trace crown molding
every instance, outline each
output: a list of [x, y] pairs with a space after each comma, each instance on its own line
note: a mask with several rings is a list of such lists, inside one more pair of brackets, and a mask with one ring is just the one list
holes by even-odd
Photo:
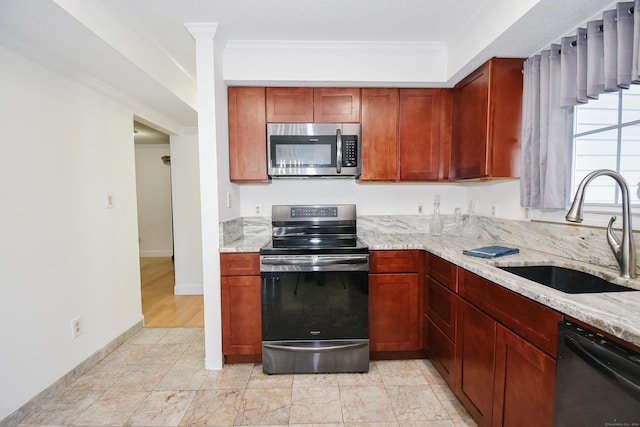
[[282, 41], [272, 40], [268, 41], [252, 40], [231, 40], [226, 43], [225, 50], [226, 55], [240, 54], [289, 55], [311, 54], [316, 55], [355, 55], [384, 55], [388, 56], [399, 55], [405, 56], [410, 55], [434, 55], [441, 56], [447, 54], [446, 44], [442, 42], [394, 42], [382, 41], [378, 42], [360, 41]]
[[217, 32], [218, 24], [216, 23], [184, 23], [185, 27], [194, 38], [194, 39], [201, 38], [215, 38]]

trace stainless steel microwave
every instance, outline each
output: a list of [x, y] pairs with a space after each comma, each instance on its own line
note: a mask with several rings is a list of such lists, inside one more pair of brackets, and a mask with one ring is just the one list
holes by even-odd
[[283, 177], [358, 177], [361, 172], [361, 152], [360, 123], [346, 123], [342, 124], [330, 123], [268, 123], [267, 128], [268, 170], [269, 176], [274, 178]]

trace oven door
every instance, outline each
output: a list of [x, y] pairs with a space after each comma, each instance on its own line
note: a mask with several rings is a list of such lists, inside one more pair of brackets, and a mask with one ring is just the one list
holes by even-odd
[[[314, 267], [305, 266], [299, 258], [292, 264], [286, 266], [288, 255], [279, 262], [275, 261], [276, 257], [268, 257], [272, 264], [263, 263], [263, 267], [280, 270], [261, 273], [262, 281], [261, 295], [262, 307], [263, 371], [269, 374], [276, 373], [367, 372], [369, 363], [368, 312], [368, 270], [354, 271], [354, 268], [367, 268], [368, 264], [347, 262], [346, 266], [337, 264], [335, 259], [327, 260], [325, 265], [320, 272], [317, 259], [313, 262]], [[368, 254], [359, 257], [368, 261]]]

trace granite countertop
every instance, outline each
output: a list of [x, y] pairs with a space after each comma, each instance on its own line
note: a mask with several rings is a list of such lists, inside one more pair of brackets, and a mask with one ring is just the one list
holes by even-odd
[[[395, 234], [359, 233], [359, 238], [372, 250], [425, 250], [495, 283], [564, 314], [584, 322], [640, 347], [640, 292], [626, 292], [583, 294], [567, 294], [525, 279], [497, 268], [499, 266], [553, 265], [584, 271], [598, 276], [612, 282], [640, 290], [640, 279], [624, 279], [619, 276], [617, 271], [547, 253], [487, 239], [473, 239], [451, 236], [434, 237], [427, 234]], [[520, 253], [492, 259], [485, 259], [463, 255], [462, 250], [491, 245], [518, 247]], [[242, 238], [229, 243], [220, 248], [221, 252], [257, 252], [269, 239], [269, 235]]]

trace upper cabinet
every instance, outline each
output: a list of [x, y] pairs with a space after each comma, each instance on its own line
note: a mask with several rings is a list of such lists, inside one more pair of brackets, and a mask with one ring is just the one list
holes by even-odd
[[451, 178], [455, 180], [465, 179], [519, 177], [522, 88], [523, 84], [522, 68], [524, 60], [511, 58], [493, 58], [468, 76], [455, 86], [453, 97], [453, 119], [451, 153]]
[[396, 181], [398, 173], [398, 124], [399, 92], [398, 88], [362, 88], [362, 114], [361, 127], [362, 149], [362, 168], [360, 181]]
[[336, 123], [360, 122], [360, 88], [285, 88], [267, 88], [266, 95], [267, 122]]
[[267, 169], [266, 119], [265, 106], [265, 87], [228, 87], [229, 135], [230, 180], [236, 182], [268, 182]]
[[399, 108], [399, 177], [401, 181], [429, 181], [444, 180], [448, 178], [448, 173], [450, 141], [451, 94], [447, 89], [400, 89]]
[[266, 93], [267, 122], [313, 122], [313, 88], [267, 88]]
[[362, 153], [362, 165], [361, 182], [416, 182], [519, 177], [523, 59], [493, 58], [461, 81], [454, 89], [432, 88], [386, 88], [230, 87], [228, 92], [229, 112], [230, 178], [232, 182], [268, 182], [267, 165], [266, 123], [361, 123]]
[[451, 93], [446, 89], [373, 89], [362, 89], [362, 132], [363, 154], [361, 181], [433, 181], [447, 179], [450, 155]]

